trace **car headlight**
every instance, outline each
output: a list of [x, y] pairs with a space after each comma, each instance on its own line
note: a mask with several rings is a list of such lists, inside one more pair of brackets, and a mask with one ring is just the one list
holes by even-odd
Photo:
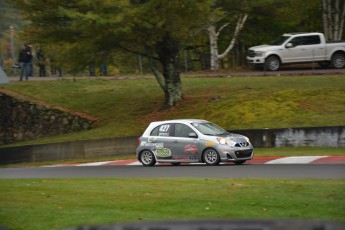
[[249, 144], [250, 142], [250, 141], [248, 137], [244, 136], [243, 136], [246, 140]]
[[264, 56], [264, 52], [257, 51], [256, 53], [255, 51], [255, 56], [258, 57], [263, 57]]
[[233, 146], [237, 143], [233, 141], [232, 140], [224, 138], [217, 138], [217, 139], [219, 143], [219, 144], [224, 145], [225, 145]]

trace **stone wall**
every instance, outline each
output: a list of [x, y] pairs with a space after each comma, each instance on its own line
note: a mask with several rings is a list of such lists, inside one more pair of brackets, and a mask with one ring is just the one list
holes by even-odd
[[309, 127], [293, 128], [271, 129], [259, 129], [237, 130], [231, 130], [230, 132], [238, 133], [247, 136], [251, 141], [254, 147], [298, 147], [302, 146], [321, 147], [345, 147], [345, 126], [325, 126], [323, 127]]
[[14, 94], [3, 89], [2, 89], [0, 91], [0, 145], [9, 144], [18, 141], [28, 140], [46, 136], [50, 136], [85, 130], [92, 128], [94, 121], [73, 113], [68, 112], [45, 104], [41, 104], [20, 98], [20, 95], [9, 95]]
[[313, 146], [336, 147], [345, 147], [345, 126], [334, 126], [332, 127], [310, 127], [300, 128], [280, 129], [275, 132], [275, 142], [274, 147], [283, 147], [290, 146], [294, 147], [299, 146]]

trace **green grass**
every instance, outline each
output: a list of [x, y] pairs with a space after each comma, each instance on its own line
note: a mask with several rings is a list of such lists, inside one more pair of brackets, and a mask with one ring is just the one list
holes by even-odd
[[331, 220], [345, 222], [345, 180], [297, 179], [187, 179], [22, 179], [0, 180], [0, 224], [14, 230], [61, 229], [65, 227], [86, 224], [98, 224], [139, 221], [158, 220], [171, 220], [217, 218], [267, 218]]
[[[106, 137], [140, 135], [150, 122], [156, 120], [180, 118], [198, 118], [210, 120], [226, 129], [273, 128], [345, 125], [345, 75], [340, 75], [320, 76], [299, 76], [243, 77], [221, 78], [189, 78], [185, 76], [182, 80], [185, 99], [176, 108], [160, 111], [163, 99], [163, 94], [155, 79], [119, 80], [89, 79], [72, 81], [68, 80], [32, 82], [16, 82], [2, 87], [75, 111], [80, 111], [99, 118], [99, 122], [95, 128], [91, 130], [59, 136], [42, 138], [34, 141], [24, 142], [19, 144], [31, 144]], [[218, 101], [209, 101], [214, 97], [221, 97]]]

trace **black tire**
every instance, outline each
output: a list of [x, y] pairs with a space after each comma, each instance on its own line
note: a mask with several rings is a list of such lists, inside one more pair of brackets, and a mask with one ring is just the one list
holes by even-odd
[[330, 67], [330, 62], [325, 62], [327, 61], [323, 62], [320, 62], [318, 63], [321, 68], [326, 68]]
[[218, 153], [215, 149], [209, 148], [204, 151], [203, 158], [204, 162], [208, 165], [214, 166], [219, 164], [220, 162], [220, 157]]
[[280, 61], [278, 57], [276, 56], [269, 56], [265, 61], [264, 67], [266, 70], [273, 71], [277, 71], [280, 67]]
[[154, 166], [156, 164], [156, 160], [154, 155], [151, 151], [147, 150], [143, 150], [140, 154], [140, 162], [145, 166]]
[[253, 68], [256, 70], [263, 70], [263, 65], [261, 64], [255, 64], [254, 66], [253, 64]]
[[241, 161], [237, 161], [233, 162], [237, 165], [240, 165], [245, 163], [247, 161], [245, 160], [239, 160]]
[[174, 165], [172, 166], [177, 166], [181, 164], [181, 162], [175, 162], [170, 164]]
[[331, 60], [331, 64], [332, 68], [339, 69], [344, 68], [345, 66], [345, 54], [341, 53], [335, 53], [334, 55], [333, 53]]

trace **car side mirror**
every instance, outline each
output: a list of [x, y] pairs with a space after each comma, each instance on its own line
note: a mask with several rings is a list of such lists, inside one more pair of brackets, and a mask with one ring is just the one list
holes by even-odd
[[293, 48], [294, 47], [292, 43], [287, 43], [285, 47], [288, 48]]
[[197, 138], [197, 134], [195, 133], [189, 133], [188, 137], [189, 136], [191, 138]]

